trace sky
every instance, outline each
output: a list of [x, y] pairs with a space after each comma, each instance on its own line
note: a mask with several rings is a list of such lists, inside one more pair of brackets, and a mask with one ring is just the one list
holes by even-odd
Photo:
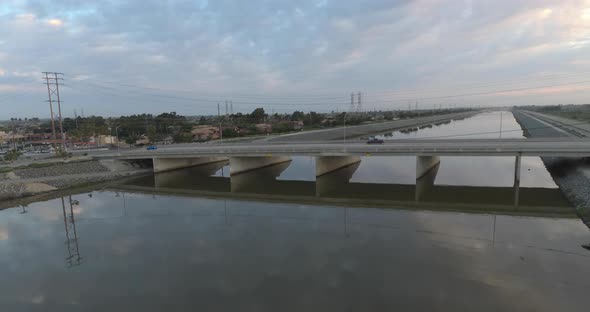
[[60, 90], [63, 114], [117, 116], [122, 114], [176, 112], [189, 115], [217, 114], [217, 104], [221, 103], [221, 112], [225, 113], [225, 101], [231, 101], [234, 112], [249, 112], [261, 106], [268, 112], [315, 111], [351, 111], [351, 92], [357, 107], [360, 92], [362, 110], [456, 107], [566, 104], [590, 103], [590, 0], [461, 0], [453, 1], [431, 0], [300, 0], [198, 0], [188, 1], [156, 0], [0, 0], [0, 118], [50, 117], [47, 91], [41, 71], [64, 73]]

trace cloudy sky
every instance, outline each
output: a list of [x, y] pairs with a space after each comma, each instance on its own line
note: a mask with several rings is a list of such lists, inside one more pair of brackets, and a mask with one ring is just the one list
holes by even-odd
[[349, 110], [351, 92], [362, 92], [363, 109], [406, 109], [417, 102], [420, 108], [447, 106], [582, 103], [590, 103], [590, 0], [461, 0], [453, 1], [431, 0], [290, 0], [197, 0], [189, 1], [157, 0], [1, 0], [0, 5], [0, 119], [10, 117], [48, 117], [47, 90], [41, 80], [41, 71], [64, 72], [61, 94], [65, 116], [79, 113], [111, 116], [129, 113], [175, 111], [184, 114], [217, 114], [217, 102], [232, 101], [235, 111], [249, 111], [261, 105], [268, 111], [283, 112], [297, 109], [321, 111]]

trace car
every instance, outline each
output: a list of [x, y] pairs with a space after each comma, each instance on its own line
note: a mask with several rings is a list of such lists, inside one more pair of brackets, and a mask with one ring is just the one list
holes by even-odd
[[367, 142], [367, 144], [383, 144], [384, 142], [383, 140], [379, 139], [372, 137], [374, 138], [370, 138]]
[[150, 145], [148, 146], [147, 146], [146, 150], [157, 150], [158, 148], [158, 147], [154, 145]]

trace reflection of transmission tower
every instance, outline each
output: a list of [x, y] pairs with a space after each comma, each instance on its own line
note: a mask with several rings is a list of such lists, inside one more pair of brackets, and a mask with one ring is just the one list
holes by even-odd
[[67, 264], [68, 268], [81, 265], [82, 261], [82, 258], [80, 254], [76, 227], [74, 215], [73, 210], [73, 206], [78, 204], [78, 202], [72, 200], [71, 196], [69, 196], [69, 217], [66, 211], [66, 207], [64, 197], [61, 198], [62, 202], [62, 207], [63, 213], [66, 238], [65, 242], [67, 255], [65, 259]]

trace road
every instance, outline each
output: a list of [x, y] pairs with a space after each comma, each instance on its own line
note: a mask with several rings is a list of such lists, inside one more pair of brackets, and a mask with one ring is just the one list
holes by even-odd
[[468, 112], [456, 113], [400, 120], [378, 123], [353, 126], [308, 131], [265, 138], [255, 142], [281, 142], [281, 143], [306, 141], [307, 142], [315, 142], [341, 140], [345, 138], [357, 138], [361, 136], [367, 136], [381, 133], [392, 130], [398, 130], [411, 127], [415, 127], [425, 125], [456, 119], [470, 117], [482, 111], [470, 111]]
[[[548, 131], [556, 129], [563, 134], [562, 136], [590, 137], [590, 123], [585, 122], [578, 120], [571, 119], [557, 116], [535, 112], [527, 111], [521, 111], [521, 112], [535, 119], [544, 126], [549, 127], [553, 127], [553, 129], [549, 128]], [[536, 136], [543, 136], [543, 133], [536, 133], [535, 137]], [[535, 129], [534, 131], [539, 131]]]
[[217, 157], [230, 156], [273, 156], [292, 155], [325, 156], [401, 156], [405, 155], [426, 156], [513, 156], [517, 155], [528, 156], [585, 157], [590, 157], [590, 140], [574, 138], [545, 138], [543, 139], [467, 139], [423, 140], [407, 140], [389, 141], [380, 145], [371, 145], [363, 143], [310, 143], [270, 144], [266, 143], [248, 144], [177, 146], [171, 145], [154, 151], [140, 150], [132, 150], [117, 152], [105, 152], [91, 155], [97, 158], [135, 159], [162, 158]]

